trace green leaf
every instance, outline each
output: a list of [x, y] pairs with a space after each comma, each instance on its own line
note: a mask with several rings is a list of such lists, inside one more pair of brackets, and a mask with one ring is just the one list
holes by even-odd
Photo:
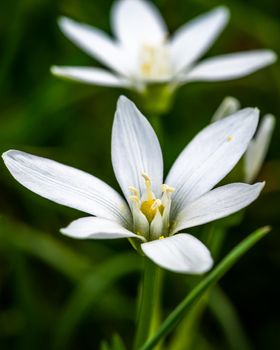
[[102, 342], [100, 346], [100, 350], [111, 350], [110, 347], [106, 341], [102, 341]]
[[170, 349], [175, 350], [189, 350], [197, 348], [197, 343], [201, 335], [199, 331], [199, 326], [201, 319], [201, 317], [206, 308], [208, 299], [207, 295], [204, 295], [189, 311], [184, 317], [181, 322], [176, 329], [168, 345]]
[[112, 338], [112, 346], [109, 345], [108, 342], [104, 341], [102, 341], [100, 348], [100, 350], [126, 350], [126, 348], [121, 338], [118, 334], [114, 334]]
[[251, 234], [240, 243], [204, 278], [185, 298], [173, 311], [166, 319], [153, 337], [148, 340], [139, 350], [148, 350], [153, 349], [155, 345], [159, 342], [162, 337], [164, 337], [172, 331], [177, 324], [184, 316], [186, 312], [190, 310], [191, 306], [195, 304], [209, 289], [211, 287], [237, 262], [247, 251], [270, 231], [270, 227], [265, 227], [257, 230]]
[[118, 334], [114, 334], [113, 336], [112, 343], [112, 350], [126, 350], [126, 348], [124, 344], [122, 339], [121, 338]]
[[1, 227], [0, 234], [1, 247], [6, 246], [14, 248], [20, 251], [31, 255], [41, 260], [54, 268], [73, 280], [80, 280], [82, 276], [84, 276], [93, 268], [93, 263], [85, 257], [80, 255], [64, 244], [62, 239], [56, 239], [50, 235], [30, 228], [24, 225], [10, 221], [9, 218], [1, 217], [0, 222]]

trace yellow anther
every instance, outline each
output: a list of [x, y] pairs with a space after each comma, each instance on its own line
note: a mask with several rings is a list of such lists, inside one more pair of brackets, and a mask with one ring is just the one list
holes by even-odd
[[152, 192], [151, 189], [151, 181], [149, 177], [146, 173], [143, 172], [142, 175], [145, 180], [146, 190], [146, 194], [148, 202], [149, 200], [153, 200], [154, 197]]
[[146, 180], [144, 181], [149, 181], [150, 183], [150, 177], [144, 172], [141, 173], [142, 177]]
[[162, 235], [158, 238], [160, 239], [164, 239], [165, 237], [166, 236]]
[[133, 186], [129, 186], [129, 190], [132, 194], [133, 192], [133, 195], [139, 197], [139, 191]]
[[135, 195], [131, 195], [130, 197], [129, 195], [129, 199], [133, 201], [137, 204], [141, 204], [140, 203], [139, 197]]
[[172, 193], [173, 192], [176, 190], [174, 188], [169, 186], [166, 184], [162, 184], [162, 185], [161, 189], [163, 193], [168, 192]]
[[233, 136], [228, 136], [227, 139], [228, 143], [229, 142], [233, 140]]

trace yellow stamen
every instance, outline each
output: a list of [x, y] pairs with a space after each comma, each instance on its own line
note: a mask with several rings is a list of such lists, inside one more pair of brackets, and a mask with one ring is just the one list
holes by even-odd
[[148, 175], [143, 172], [142, 175], [145, 180], [146, 190], [147, 200], [150, 201], [148, 200], [153, 200], [153, 194], [151, 190], [151, 181]]
[[139, 191], [133, 186], [129, 186], [129, 190], [134, 196], [139, 197]]
[[171, 193], [175, 191], [175, 190], [174, 188], [169, 186], [166, 184], [162, 184], [162, 187], [161, 188], [163, 193], [167, 192]]
[[133, 201], [137, 204], [139, 205], [140, 203], [139, 197], [135, 195], [131, 195], [130, 197], [129, 195], [129, 199]]
[[166, 236], [162, 235], [158, 238], [160, 239], [164, 239], [165, 237]]

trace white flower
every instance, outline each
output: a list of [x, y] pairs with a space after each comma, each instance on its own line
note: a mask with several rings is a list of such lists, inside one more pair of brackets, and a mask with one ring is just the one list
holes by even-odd
[[224, 7], [219, 7], [194, 19], [181, 27], [170, 37], [165, 23], [158, 10], [152, 3], [145, 0], [117, 0], [112, 9], [111, 18], [112, 30], [116, 38], [112, 38], [97, 28], [76, 22], [64, 17], [59, 20], [59, 26], [65, 35], [84, 51], [98, 60], [110, 69], [109, 70], [89, 67], [62, 67], [54, 66], [51, 70], [55, 75], [95, 85], [118, 86], [143, 90], [148, 83], [168, 83], [175, 86], [194, 81], [216, 81], [233, 79], [242, 77], [272, 63], [276, 60], [276, 54], [269, 50], [260, 50], [224, 55], [212, 58], [208, 58], [198, 63], [197, 62], [210, 47], [224, 28], [229, 18], [229, 11]]
[[256, 109], [247, 108], [208, 126], [197, 135], [182, 152], [172, 167], [163, 183], [163, 160], [160, 146], [154, 131], [149, 123], [132, 102], [123, 96], [119, 100], [112, 130], [112, 162], [115, 174], [124, 195], [125, 199], [109, 186], [95, 177], [74, 168], [46, 159], [15, 150], [11, 150], [3, 154], [4, 162], [15, 179], [30, 190], [57, 203], [78, 209], [92, 215], [75, 221], [60, 231], [66, 235], [76, 238], [109, 239], [116, 238], [133, 238], [148, 257], [163, 268], [182, 273], [203, 273], [212, 267], [212, 258], [207, 248], [195, 237], [187, 233], [175, 234], [184, 229], [203, 224], [229, 215], [245, 207], [257, 198], [264, 184], [260, 183], [253, 184], [235, 183], [212, 189], [232, 169], [246, 150], [258, 124], [258, 113]]
[[[248, 148], [244, 155], [244, 167], [245, 179], [244, 179], [246, 183], [252, 183], [256, 178], [262, 166], [268, 150], [274, 128], [275, 128], [275, 116], [270, 114], [265, 114], [262, 118], [257, 131], [254, 137], [249, 144]], [[240, 109], [240, 102], [236, 98], [232, 97], [226, 97], [222, 102], [218, 109], [212, 118], [212, 122], [219, 120], [235, 112]]]

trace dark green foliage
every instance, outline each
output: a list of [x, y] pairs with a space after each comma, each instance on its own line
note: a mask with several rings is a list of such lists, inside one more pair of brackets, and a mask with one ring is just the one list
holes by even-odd
[[[19, 350], [81, 349], [124, 350], [123, 341], [129, 350], [132, 346], [135, 328], [136, 298], [142, 260], [126, 240], [104, 241], [78, 241], [67, 239], [59, 234], [59, 229], [83, 214], [51, 203], [22, 188], [11, 176], [2, 163], [0, 174], [0, 349]], [[118, 189], [110, 161], [110, 141], [112, 121], [118, 96], [125, 91], [62, 81], [50, 75], [49, 68], [52, 64], [100, 65], [78, 49], [60, 33], [55, 19], [62, 14], [92, 24], [109, 32], [109, 10], [112, 2], [101, 0], [47, 0], [13, 0], [1, 2], [0, 23], [0, 152], [15, 148], [53, 159], [90, 172]], [[268, 224], [272, 226], [272, 233], [247, 254], [223, 280], [222, 287], [232, 302], [253, 348], [259, 350], [276, 349], [280, 341], [279, 300], [280, 288], [278, 282], [280, 265], [279, 204], [280, 200], [279, 123], [280, 68], [278, 63], [248, 77], [232, 82], [188, 84], [179, 89], [169, 113], [163, 116], [161, 137], [166, 171], [184, 146], [208, 121], [225, 95], [236, 96], [244, 106], [258, 106], [263, 113], [274, 113], [278, 120], [267, 159], [259, 178], [267, 182], [264, 193], [246, 212], [242, 222], [235, 225], [225, 238], [221, 258], [248, 234], [258, 227]], [[227, 28], [207, 55], [219, 54], [248, 49], [269, 48], [280, 53], [280, 4], [276, 1], [248, 1], [228, 0], [224, 2], [232, 11], [232, 18]], [[172, 31], [192, 17], [217, 5], [218, 1], [198, 0], [184, 1], [157, 0], [158, 5]], [[220, 326], [220, 314], [215, 316], [211, 311], [215, 301], [211, 300], [210, 309], [203, 318], [201, 330], [196, 349], [232, 349], [232, 339], [227, 340], [223, 333], [228, 332], [228, 328]], [[183, 276], [166, 273], [163, 315], [167, 315], [187, 293]], [[198, 228], [189, 231], [199, 236], [202, 229]], [[122, 337], [111, 336], [116, 332]], [[193, 278], [196, 284], [199, 278]]]

